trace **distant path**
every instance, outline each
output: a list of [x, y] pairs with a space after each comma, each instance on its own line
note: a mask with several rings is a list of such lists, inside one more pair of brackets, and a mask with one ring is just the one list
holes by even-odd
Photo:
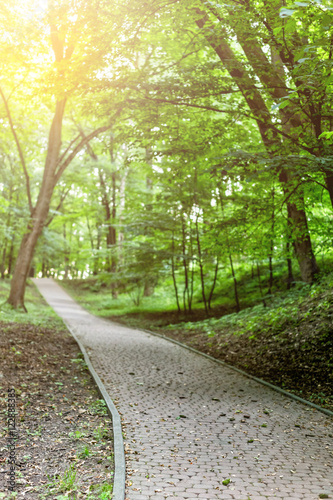
[[[52, 279], [38, 279], [35, 283], [48, 302], [75, 332], [87, 350], [93, 364], [122, 415], [126, 436], [125, 443], [128, 461], [129, 483], [127, 496], [128, 500], [161, 500], [167, 498], [216, 500], [245, 500], [274, 499], [317, 500], [320, 494], [328, 494], [333, 498], [332, 419], [300, 403], [291, 400], [233, 371], [161, 338], [94, 317], [82, 309]], [[232, 479], [227, 487], [221, 483], [226, 479]]]

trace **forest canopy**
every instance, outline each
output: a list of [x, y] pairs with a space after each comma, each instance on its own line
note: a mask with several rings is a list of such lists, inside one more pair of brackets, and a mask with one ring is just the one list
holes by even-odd
[[0, 210], [1, 278], [12, 278], [8, 302], [14, 307], [24, 307], [25, 284], [28, 276], [49, 276], [69, 278], [94, 276], [110, 290], [114, 298], [127, 291], [138, 299], [151, 295], [157, 285], [173, 289], [175, 307], [188, 313], [199, 302], [207, 313], [218, 302], [221, 281], [228, 281], [236, 310], [240, 310], [239, 278], [248, 272], [256, 276], [263, 301], [277, 287], [289, 288], [297, 281], [313, 284], [323, 265], [332, 260], [333, 146], [333, 123], [332, 102], [333, 8], [328, 0], [285, 2], [274, 0], [232, 0], [227, 2], [178, 0], [116, 1], [94, 0], [14, 0], [0, 12], [0, 127]]

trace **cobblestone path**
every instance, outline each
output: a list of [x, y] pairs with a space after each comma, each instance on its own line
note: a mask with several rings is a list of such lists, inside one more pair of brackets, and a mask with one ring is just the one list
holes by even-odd
[[34, 281], [47, 300], [74, 331], [86, 348], [93, 364], [122, 416], [124, 429], [128, 472], [127, 500], [161, 500], [166, 498], [220, 500], [243, 500], [276, 499], [315, 500], [326, 494], [333, 498], [332, 418], [280, 394], [212, 361], [158, 337], [96, 318], [82, 309], [52, 280], [43, 279]]

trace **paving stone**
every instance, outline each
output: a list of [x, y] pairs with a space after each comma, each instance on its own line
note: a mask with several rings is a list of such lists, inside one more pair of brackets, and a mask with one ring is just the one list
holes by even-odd
[[[128, 470], [135, 469], [131, 476], [132, 485], [127, 492], [127, 500], [158, 500], [174, 498], [191, 500], [195, 498], [242, 500], [279, 499], [318, 500], [318, 492], [326, 492], [333, 496], [333, 474], [331, 450], [332, 419], [317, 411], [290, 399], [221, 365], [156, 336], [93, 317], [81, 308], [51, 280], [43, 279], [35, 281], [49, 302], [71, 327], [86, 348], [93, 364], [122, 416], [126, 438]], [[220, 484], [229, 477], [234, 490]], [[251, 415], [246, 423], [241, 423], [242, 414]], [[269, 416], [263, 413], [266, 407], [270, 409]], [[267, 421], [266, 429], [260, 426]], [[146, 477], [149, 472], [149, 487]], [[142, 492], [131, 489], [141, 488]], [[300, 427], [295, 428], [295, 421]]]

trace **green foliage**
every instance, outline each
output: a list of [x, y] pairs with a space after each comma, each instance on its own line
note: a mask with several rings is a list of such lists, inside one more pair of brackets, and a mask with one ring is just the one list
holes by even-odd
[[[180, 329], [191, 331], [206, 331], [208, 338], [224, 332], [230, 332], [234, 335], [247, 335], [251, 340], [261, 333], [270, 332], [271, 335], [278, 336], [280, 332], [284, 332], [289, 327], [291, 328], [297, 325], [301, 327], [302, 321], [306, 321], [309, 317], [313, 317], [326, 319], [328, 312], [332, 309], [333, 303], [331, 292], [333, 285], [333, 274], [328, 274], [311, 287], [300, 282], [297, 287], [287, 292], [281, 292], [273, 297], [268, 307], [260, 304], [250, 308], [246, 308], [238, 313], [229, 314], [218, 318], [211, 318], [193, 323], [194, 322], [186, 322], [175, 325], [170, 325], [169, 329]], [[311, 300], [321, 296], [321, 300], [316, 300], [315, 306], [308, 305]], [[325, 329], [323, 333], [325, 340]]]
[[101, 399], [102, 400], [97, 400], [91, 403], [89, 407], [90, 412], [97, 415], [107, 415], [107, 410], [105, 401]]
[[22, 310], [15, 310], [5, 302], [9, 292], [10, 284], [5, 280], [0, 280], [0, 321], [11, 322], [26, 323], [59, 329], [64, 328], [64, 323], [56, 314], [51, 307], [49, 307], [39, 293], [34, 285], [28, 283], [27, 287], [26, 302], [27, 314]]
[[75, 491], [76, 487], [75, 485], [76, 481], [77, 470], [76, 470], [74, 465], [70, 465], [68, 469], [65, 470], [62, 477], [57, 477], [47, 485], [49, 489], [52, 494], [59, 493], [64, 493], [70, 491]]
[[[332, 171], [332, 129], [331, 118], [333, 81], [331, 71], [332, 10], [328, 1], [308, 2], [288, 2], [282, 6], [260, 1], [249, 4], [189, 1], [160, 5], [157, 16], [153, 1], [114, 1], [98, 10], [94, 1], [54, 7], [54, 18], [68, 55], [75, 44], [73, 55], [60, 61], [50, 42], [44, 16], [22, 16], [22, 2], [0, 17], [2, 48], [3, 127], [0, 136], [0, 159], [3, 167], [0, 176], [0, 234], [3, 277], [10, 275], [29, 219], [27, 174], [29, 178], [32, 204], [37, 202], [41, 182], [54, 101], [67, 96], [66, 114], [63, 125], [61, 159], [74, 150], [75, 143], [106, 122], [111, 128], [78, 150], [56, 186], [47, 219], [37, 245], [32, 268], [35, 275], [59, 277], [63, 279], [95, 277], [94, 290], [101, 293], [101, 299], [88, 296], [89, 307], [106, 316], [145, 310], [168, 310], [175, 306], [185, 314], [195, 307], [204, 308], [208, 318], [212, 307], [234, 304], [236, 309], [263, 302], [263, 306], [286, 285], [287, 258], [294, 268], [289, 271], [289, 282], [298, 280], [297, 262], [310, 252], [299, 252], [297, 242], [311, 241], [317, 258], [332, 258], [332, 203], [327, 189]], [[266, 321], [276, 329], [280, 318], [297, 321], [297, 311], [283, 303]], [[14, 133], [15, 129], [28, 168], [25, 174]], [[254, 332], [261, 305], [249, 317]], [[292, 213], [291, 206], [304, 214], [302, 225]], [[6, 104], [8, 95], [14, 125], [11, 129]], [[28, 10], [32, 14], [36, 5], [33, 1]], [[242, 314], [237, 323], [241, 332]], [[9, 50], [15, 39], [15, 50]]]

